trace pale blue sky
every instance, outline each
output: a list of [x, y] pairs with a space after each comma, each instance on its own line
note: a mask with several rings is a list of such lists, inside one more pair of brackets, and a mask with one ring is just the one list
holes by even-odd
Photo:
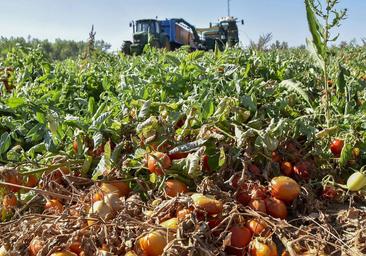
[[[124, 39], [131, 39], [131, 30], [128, 25], [130, 20], [141, 18], [152, 18], [156, 16], [160, 18], [181, 17], [197, 27], [207, 26], [210, 21], [215, 22], [218, 17], [225, 16], [227, 12], [227, 0], [103, 0], [0, 0], [0, 36], [30, 36], [42, 39], [53, 39], [57, 38], [79, 40], [86, 40], [92, 24], [94, 24], [97, 33], [96, 38], [112, 43], [114, 49], [118, 49]], [[275, 40], [286, 41], [293, 45], [303, 44], [308, 34], [303, 0], [231, 0], [231, 11], [232, 15], [245, 20], [245, 25], [240, 27], [240, 38], [245, 45], [251, 39], [256, 40], [261, 34], [272, 32]], [[354, 38], [358, 39], [366, 37], [366, 0], [341, 0], [342, 6], [349, 9], [349, 17], [340, 29], [341, 35], [340, 39], [349, 41]]]

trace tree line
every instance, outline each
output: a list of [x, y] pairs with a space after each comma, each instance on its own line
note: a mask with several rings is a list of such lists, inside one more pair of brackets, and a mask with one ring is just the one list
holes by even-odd
[[[89, 45], [89, 41], [79, 41], [59, 39], [55, 39], [54, 41], [44, 40], [39, 39], [28, 36], [28, 38], [20, 37], [12, 37], [8, 38], [4, 37], [0, 37], [0, 57], [5, 57], [7, 53], [13, 49], [20, 47], [27, 48], [34, 48], [39, 47], [50, 60], [64, 60], [70, 58], [76, 58], [84, 53], [88, 49]], [[111, 49], [111, 45], [103, 40], [96, 40], [94, 43], [94, 49], [102, 51], [107, 51]]]

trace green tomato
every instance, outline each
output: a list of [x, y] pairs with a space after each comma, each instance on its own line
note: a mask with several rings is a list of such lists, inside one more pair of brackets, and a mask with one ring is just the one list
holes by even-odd
[[360, 172], [356, 172], [350, 176], [347, 181], [347, 188], [351, 191], [358, 191], [362, 189], [362, 188], [366, 186], [366, 175], [363, 173]]

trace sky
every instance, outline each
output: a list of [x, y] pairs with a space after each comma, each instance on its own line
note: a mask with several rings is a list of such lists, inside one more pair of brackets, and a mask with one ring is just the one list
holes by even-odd
[[[207, 27], [210, 22], [215, 22], [220, 17], [227, 15], [227, 0], [96, 0], [0, 0], [0, 36], [6, 37], [15, 36], [21, 36], [26, 37], [30, 35], [34, 38], [53, 40], [57, 38], [75, 40], [87, 40], [92, 24], [94, 24], [97, 39], [101, 39], [112, 44], [112, 49], [118, 49], [124, 40], [130, 40], [132, 36], [132, 30], [129, 26], [129, 21], [144, 18], [183, 18], [197, 27]], [[297, 46], [305, 43], [305, 38], [309, 36], [303, 0], [231, 0], [231, 15], [244, 20], [246, 25], [239, 25], [240, 39], [245, 46], [251, 40], [257, 40], [259, 36], [271, 32], [273, 36], [273, 40], [286, 41], [292, 46]], [[366, 0], [341, 0], [339, 8], [346, 7], [348, 11], [348, 18], [339, 29], [341, 35], [338, 41], [349, 41], [355, 38], [359, 40], [366, 37]]]

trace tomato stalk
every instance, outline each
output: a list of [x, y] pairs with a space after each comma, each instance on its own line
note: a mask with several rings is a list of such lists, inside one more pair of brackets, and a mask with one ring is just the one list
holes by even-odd
[[84, 160], [79, 160], [71, 159], [66, 162], [61, 163], [57, 164], [55, 164], [45, 167], [40, 168], [25, 172], [22, 172], [21, 175], [29, 175], [33, 174], [42, 173], [48, 171], [52, 171], [57, 169], [61, 167], [68, 167], [72, 165], [84, 164]]

